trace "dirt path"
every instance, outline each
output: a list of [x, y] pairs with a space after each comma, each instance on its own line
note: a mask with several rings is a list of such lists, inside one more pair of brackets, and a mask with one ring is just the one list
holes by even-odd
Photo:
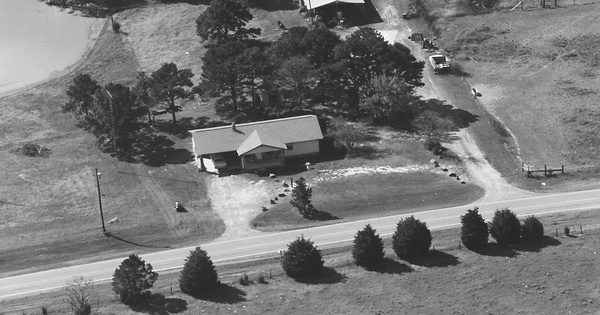
[[249, 226], [249, 222], [260, 213], [263, 206], [267, 206], [270, 199], [276, 197], [275, 187], [271, 184], [272, 179], [268, 178], [253, 181], [241, 175], [240, 176], [214, 177], [209, 181], [208, 190], [212, 208], [223, 220], [226, 227], [225, 233], [219, 239], [234, 239], [261, 234], [262, 232], [255, 230]]
[[[486, 159], [484, 153], [480, 150], [468, 129], [463, 129], [456, 133], [458, 139], [450, 143], [446, 143], [445, 146], [456, 154], [463, 162], [468, 172], [470, 180], [485, 189], [485, 196], [475, 203], [495, 201], [511, 198], [527, 196], [533, 193], [513, 187], [500, 174]], [[422, 49], [408, 38], [412, 31], [406, 22], [397, 11], [397, 6], [392, 5], [392, 0], [373, 1], [385, 23], [375, 25], [376, 29], [382, 30], [397, 29], [399, 32], [396, 40], [406, 46], [409, 47], [418, 60], [427, 60], [427, 56]], [[444, 100], [449, 99], [449, 91], [445, 91], [436, 81], [442, 79], [435, 76], [427, 63], [423, 73], [423, 82], [425, 85], [416, 92], [425, 99], [434, 98]], [[466, 82], [464, 87], [455, 87], [467, 89]]]

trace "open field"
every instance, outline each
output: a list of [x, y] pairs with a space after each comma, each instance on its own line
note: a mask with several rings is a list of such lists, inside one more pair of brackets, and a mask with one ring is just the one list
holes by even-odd
[[[564, 165], [569, 175], [537, 180], [525, 180], [523, 174], [503, 172], [517, 185], [531, 189], [545, 190], [550, 189], [569, 190], [597, 184], [599, 146], [596, 124], [598, 92], [600, 65], [598, 50], [600, 46], [598, 12], [600, 5], [594, 1], [559, 2], [559, 7], [546, 8], [534, 7], [527, 0], [525, 10], [517, 9], [511, 12], [505, 9], [471, 15], [472, 11], [464, 6], [465, 1], [448, 1], [426, 0], [425, 4], [437, 20], [434, 26], [441, 31], [438, 39], [461, 67], [465, 81], [483, 94], [478, 100], [488, 112], [498, 117], [516, 137], [517, 141], [511, 149], [515, 156], [534, 169], [542, 169], [545, 164], [554, 168]], [[499, 7], [510, 8], [517, 2], [499, 2]], [[486, 151], [486, 142], [481, 142], [482, 148]], [[540, 182], [545, 182], [547, 186], [541, 187]]]
[[[509, 247], [499, 247], [493, 243], [479, 254], [456, 246], [461, 235], [459, 229], [433, 231], [433, 248], [426, 259], [411, 263], [397, 259], [391, 249], [390, 240], [385, 240], [388, 261], [376, 271], [367, 271], [352, 264], [351, 246], [323, 250], [328, 275], [317, 280], [298, 283], [285, 276], [277, 259], [231, 265], [218, 266], [222, 287], [204, 300], [192, 298], [180, 292], [178, 286], [178, 273], [161, 274], [153, 289], [154, 297], [148, 305], [132, 309], [116, 301], [109, 284], [97, 285], [94, 290], [93, 309], [97, 314], [233, 314], [436, 314], [596, 314], [600, 300], [600, 293], [598, 257], [600, 222], [596, 210], [574, 214], [560, 214], [539, 218], [545, 227], [546, 237], [540, 242], [519, 244]], [[62, 314], [67, 311], [60, 291], [35, 296], [0, 302], [0, 309], [6, 314], [38, 314], [42, 306], [47, 306], [50, 314]], [[239, 285], [238, 279], [245, 272], [253, 282], [250, 286]], [[572, 238], [561, 233], [564, 226], [571, 226]], [[262, 273], [267, 283], [261, 284], [256, 281]]]
[[[122, 161], [98, 151], [93, 136], [75, 126], [75, 118], [61, 112], [61, 106], [66, 101], [65, 90], [74, 77], [73, 73], [20, 93], [0, 99], [0, 157], [3, 162], [0, 172], [0, 208], [3, 214], [0, 225], [2, 276], [121, 256], [133, 252], [140, 253], [201, 243], [221, 236], [225, 230], [224, 222], [213, 210], [207, 191], [211, 175], [199, 174], [192, 163], [191, 142], [184, 129], [201, 128], [219, 119], [209, 106], [199, 106], [193, 101], [183, 104], [185, 110], [177, 115], [182, 129], [175, 133], [168, 128], [168, 116], [157, 118], [157, 131], [144, 133], [144, 146], [136, 155]], [[199, 42], [194, 31], [194, 19], [206, 7], [177, 3], [165, 5], [158, 4], [117, 13], [114, 18], [121, 23], [122, 34], [114, 34], [108, 19], [93, 48], [76, 71], [88, 73], [102, 84], [111, 82], [132, 85], [138, 71], [152, 71], [163, 62], [173, 61], [181, 68], [190, 68], [199, 76], [201, 58], [206, 49]], [[279, 20], [289, 21], [288, 27], [300, 22], [296, 8], [286, 8], [269, 11], [254, 9], [255, 15], [262, 18], [255, 22], [265, 27], [265, 38], [272, 38], [282, 31], [267, 27]], [[425, 192], [432, 181], [438, 187], [462, 187], [449, 192], [462, 193], [463, 203], [477, 198], [480, 191], [469, 185], [463, 186], [445, 177], [427, 175], [422, 184], [412, 181], [414, 191]], [[101, 234], [97, 190], [94, 173], [96, 167], [101, 174], [100, 183], [105, 220], [119, 219], [117, 223], [106, 225], [112, 237], [106, 238]], [[19, 148], [28, 141], [33, 141], [50, 150], [49, 156], [44, 158], [30, 158], [17, 153]], [[354, 158], [348, 163], [360, 165], [377, 159], [382, 166], [387, 162], [381, 159], [388, 153], [375, 150], [376, 156]], [[426, 150], [412, 148], [399, 153], [408, 157], [408, 152], [418, 152], [420, 164], [426, 163], [431, 157]], [[184, 205], [189, 212], [176, 214], [173, 210], [176, 200]], [[440, 198], [419, 204], [424, 209], [445, 202]], [[370, 207], [371, 212], [389, 213], [392, 203], [384, 207]], [[458, 196], [452, 194], [447, 201], [453, 204]], [[387, 178], [374, 176], [373, 183]], [[380, 195], [373, 195], [371, 200], [382, 199]], [[348, 167], [347, 163], [331, 167]], [[364, 195], [359, 199], [368, 201], [369, 197]], [[407, 161], [395, 161], [403, 166]]]

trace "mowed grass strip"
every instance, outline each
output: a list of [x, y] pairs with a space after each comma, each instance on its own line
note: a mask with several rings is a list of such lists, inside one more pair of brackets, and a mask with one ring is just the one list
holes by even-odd
[[309, 226], [357, 220], [365, 218], [399, 214], [451, 206], [463, 205], [482, 197], [483, 193], [482, 189], [472, 184], [462, 184], [454, 178], [426, 171], [413, 173], [359, 175], [320, 182], [313, 186], [313, 194], [312, 203], [318, 210], [328, 212], [341, 220], [327, 221], [311, 221], [304, 219], [290, 203], [291, 198], [291, 189], [285, 198], [280, 198], [277, 204], [260, 214], [251, 222], [257, 229], [268, 231], [289, 229], [301, 226]]

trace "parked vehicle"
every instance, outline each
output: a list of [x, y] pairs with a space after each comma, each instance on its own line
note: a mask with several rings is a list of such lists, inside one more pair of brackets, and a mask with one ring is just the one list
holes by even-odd
[[[177, 105], [173, 108], [175, 108], [175, 112], [179, 112], [183, 110], [182, 106]], [[171, 109], [170, 107], [166, 107], [165, 109], [167, 113], [171, 113]]]
[[429, 61], [434, 71], [434, 72], [439, 73], [439, 72], [448, 71], [450, 68], [450, 60], [447, 56], [440, 54], [437, 54], [429, 56]]

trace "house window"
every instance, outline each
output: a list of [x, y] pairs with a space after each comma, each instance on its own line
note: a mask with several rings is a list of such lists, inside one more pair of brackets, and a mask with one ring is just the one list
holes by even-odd
[[293, 150], [293, 144], [289, 143], [287, 145], [286, 143], [287, 150], [291, 150], [289, 151]]

